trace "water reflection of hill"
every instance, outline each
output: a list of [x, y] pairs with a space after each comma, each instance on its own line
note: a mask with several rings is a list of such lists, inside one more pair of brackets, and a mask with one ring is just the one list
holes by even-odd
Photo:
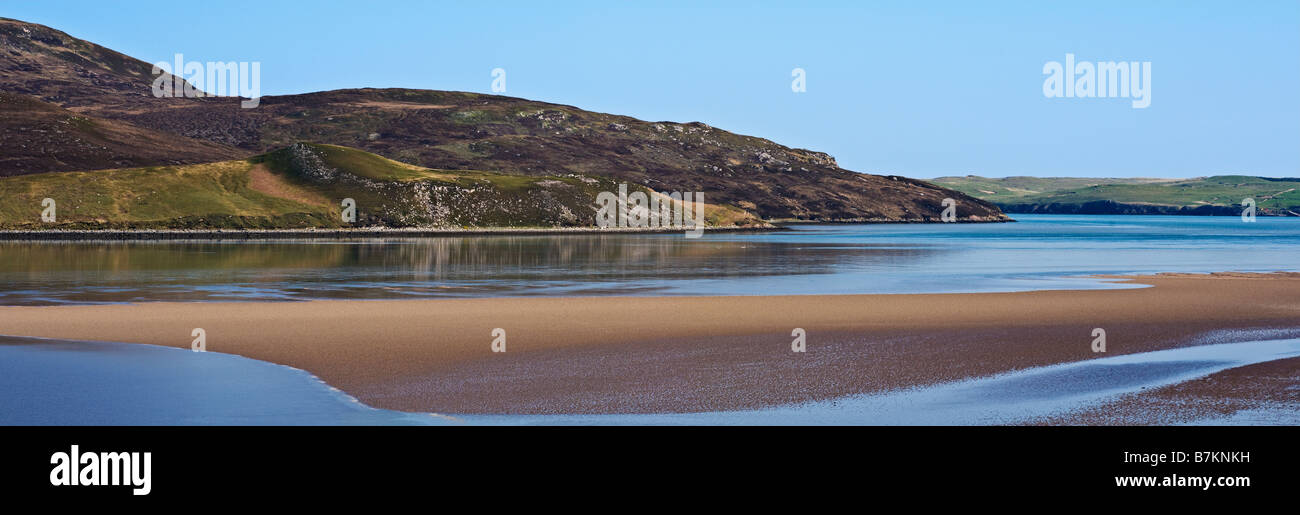
[[511, 236], [404, 239], [357, 242], [321, 241], [267, 242], [118, 242], [0, 243], [0, 281], [6, 285], [0, 299], [5, 304], [38, 304], [76, 302], [346, 298], [401, 298], [439, 296], [516, 295], [547, 293], [632, 294], [662, 290], [668, 281], [815, 274], [915, 258], [932, 251], [858, 244], [813, 246], [782, 242], [689, 240], [671, 235], [577, 235], [573, 236]]

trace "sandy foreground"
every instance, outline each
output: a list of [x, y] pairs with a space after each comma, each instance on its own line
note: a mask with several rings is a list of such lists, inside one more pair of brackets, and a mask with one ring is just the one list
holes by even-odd
[[[731, 410], [824, 399], [1099, 357], [1092, 350], [1094, 327], [1106, 330], [1108, 356], [1191, 345], [1256, 339], [1250, 330], [1281, 329], [1300, 337], [1300, 274], [1218, 274], [1125, 277], [1151, 288], [975, 294], [839, 295], [817, 296], [492, 298], [488, 299], [207, 303], [155, 303], [84, 306], [0, 307], [0, 335], [130, 342], [189, 348], [194, 327], [206, 330], [208, 350], [236, 354], [304, 369], [370, 405], [381, 408], [442, 413], [633, 413]], [[1218, 377], [1240, 410], [1250, 406], [1251, 388], [1240, 388], [1240, 374]], [[1298, 359], [1260, 368], [1295, 382]], [[1138, 398], [1125, 406], [1156, 406], [1165, 412], [1190, 404]], [[792, 330], [806, 331], [806, 353], [791, 352]], [[492, 352], [495, 328], [506, 331], [506, 353]], [[1177, 420], [1168, 413], [1156, 418], [1126, 417], [1124, 423]], [[1193, 393], [1214, 401], [1215, 389], [1204, 382]], [[1185, 408], [1233, 410], [1226, 401]], [[1258, 396], [1280, 395], [1295, 388], [1259, 389]], [[1084, 415], [1061, 422], [1090, 423], [1097, 415]]]

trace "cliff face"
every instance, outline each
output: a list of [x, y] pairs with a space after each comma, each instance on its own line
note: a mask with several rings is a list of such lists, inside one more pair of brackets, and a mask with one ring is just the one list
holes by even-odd
[[480, 170], [531, 176], [593, 175], [661, 191], [703, 191], [709, 203], [730, 205], [766, 219], [834, 221], [939, 221], [945, 198], [955, 199], [960, 221], [998, 221], [1006, 218], [994, 205], [964, 194], [913, 179], [857, 173], [840, 168], [831, 156], [820, 152], [789, 148], [761, 138], [735, 134], [700, 123], [651, 122], [519, 98], [459, 92], [399, 89], [344, 90], [262, 98], [259, 107], [243, 110], [235, 98], [152, 98], [150, 65], [46, 27], [0, 19], [0, 90], [36, 97], [83, 115], [123, 123], [147, 131], [206, 142], [217, 149], [235, 148], [251, 156], [303, 141], [352, 147], [410, 164], [445, 170]]

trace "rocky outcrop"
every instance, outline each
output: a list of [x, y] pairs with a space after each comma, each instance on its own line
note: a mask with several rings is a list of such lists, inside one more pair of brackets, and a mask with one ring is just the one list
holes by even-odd
[[475, 227], [577, 227], [593, 225], [595, 212], [593, 200], [599, 191], [616, 189], [616, 185], [608, 180], [581, 178], [536, 179], [518, 189], [507, 189], [488, 181], [459, 181], [432, 179], [400, 180], [379, 180], [362, 176], [330, 163], [319, 145], [296, 143], [257, 159], [335, 199], [352, 198], [357, 206], [357, 227], [421, 227], [444, 228]]

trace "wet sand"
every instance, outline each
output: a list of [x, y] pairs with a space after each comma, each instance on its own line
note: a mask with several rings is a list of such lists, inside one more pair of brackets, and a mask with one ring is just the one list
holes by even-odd
[[[87, 306], [0, 307], [0, 334], [80, 340], [135, 342], [189, 348], [192, 328], [206, 329], [208, 350], [236, 354], [304, 369], [372, 406], [389, 409], [449, 413], [638, 413], [731, 410], [834, 398], [1097, 357], [1091, 350], [1093, 328], [1106, 329], [1108, 356], [1198, 344], [1255, 339], [1250, 330], [1287, 329], [1300, 336], [1300, 274], [1219, 274], [1127, 277], [1152, 288], [967, 294], [710, 297], [601, 297], [217, 303], [158, 303]], [[791, 353], [792, 329], [807, 330], [807, 353]], [[507, 330], [506, 353], [492, 353], [493, 328]]]
[[1300, 358], [1288, 358], [1233, 368], [1190, 381], [1124, 396], [1113, 401], [1064, 415], [1052, 417], [1034, 422], [1043, 425], [1125, 425], [1234, 424], [1294, 425], [1300, 416]]

